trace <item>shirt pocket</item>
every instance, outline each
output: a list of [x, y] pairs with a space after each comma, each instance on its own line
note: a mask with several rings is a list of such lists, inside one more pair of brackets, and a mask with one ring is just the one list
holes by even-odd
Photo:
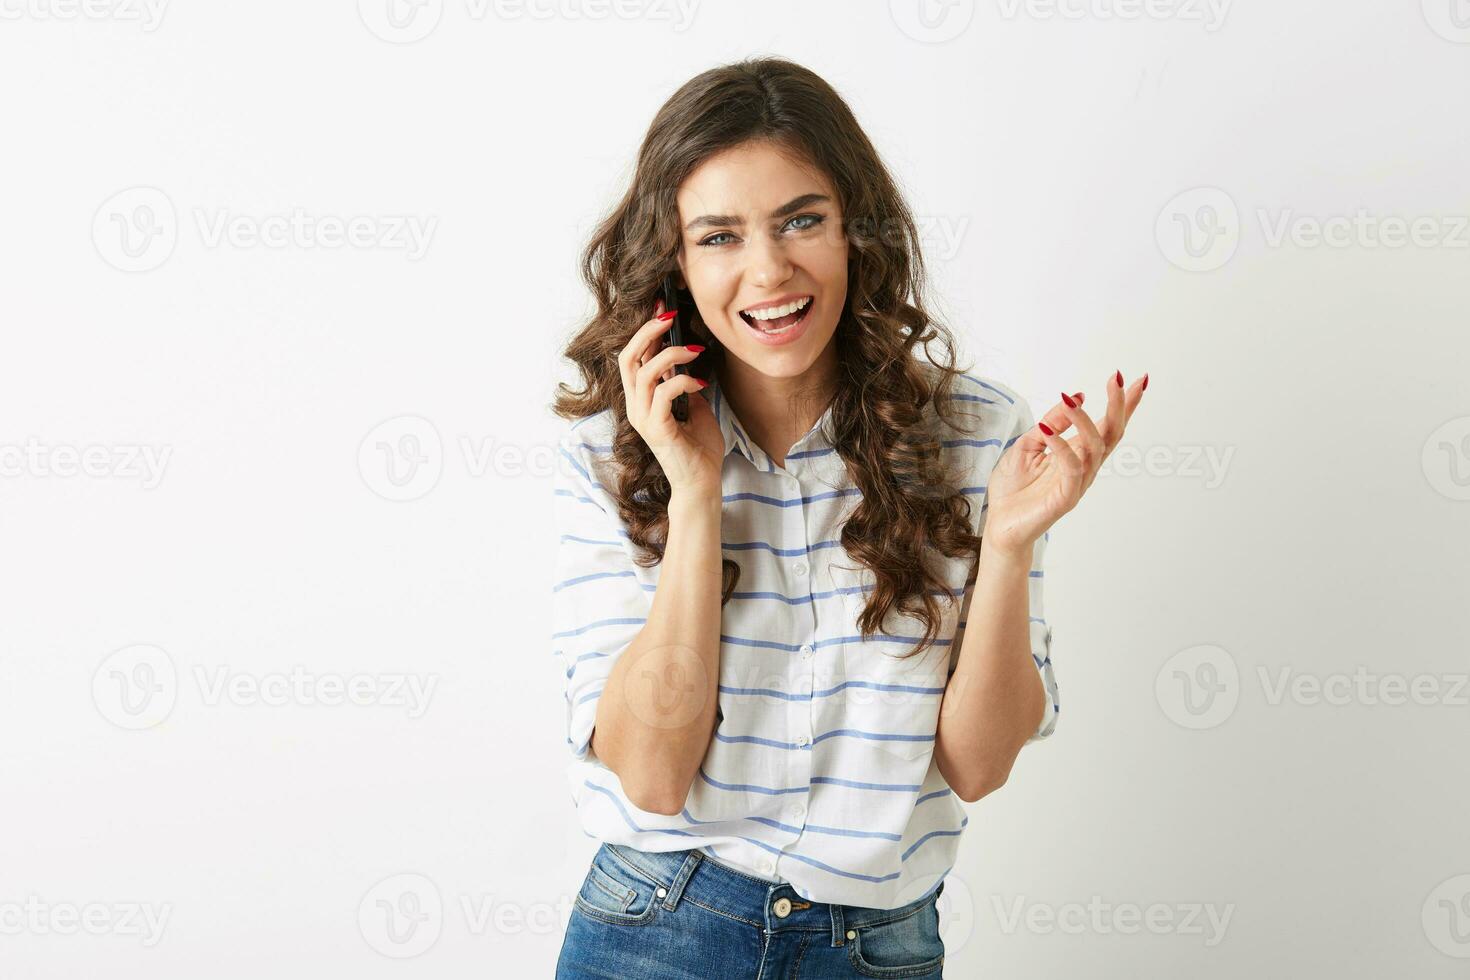
[[879, 758], [885, 757], [909, 762], [928, 759], [933, 753], [944, 687], [944, 676], [925, 664], [934, 662], [927, 654], [915, 654], [905, 660], [876, 651], [881, 644], [849, 641], [843, 647], [843, 685], [840, 720], [836, 722], [853, 743], [861, 745]]

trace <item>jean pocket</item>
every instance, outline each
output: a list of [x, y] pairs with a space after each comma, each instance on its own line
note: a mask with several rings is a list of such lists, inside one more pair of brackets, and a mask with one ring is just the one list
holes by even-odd
[[620, 857], [604, 843], [595, 854], [588, 872], [573, 904], [585, 914], [600, 921], [620, 925], [642, 925], [651, 920], [666, 889]]
[[860, 975], [879, 978], [922, 977], [938, 972], [944, 963], [945, 947], [938, 932], [937, 891], [934, 897], [912, 913], [899, 919], [857, 927], [849, 946], [849, 957], [853, 967]]

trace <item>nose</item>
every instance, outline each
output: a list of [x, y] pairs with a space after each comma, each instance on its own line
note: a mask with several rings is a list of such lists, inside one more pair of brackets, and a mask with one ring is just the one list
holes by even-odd
[[753, 285], [763, 290], [778, 286], [788, 280], [793, 272], [793, 266], [786, 253], [784, 243], [765, 236], [757, 236], [756, 240], [747, 249], [747, 276]]

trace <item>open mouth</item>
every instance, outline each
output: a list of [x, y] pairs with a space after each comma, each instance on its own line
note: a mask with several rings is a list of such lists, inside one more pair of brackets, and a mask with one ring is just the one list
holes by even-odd
[[751, 327], [768, 336], [779, 336], [789, 332], [799, 325], [805, 318], [812, 306], [813, 297], [806, 296], [782, 306], [750, 312], [740, 310], [740, 315]]

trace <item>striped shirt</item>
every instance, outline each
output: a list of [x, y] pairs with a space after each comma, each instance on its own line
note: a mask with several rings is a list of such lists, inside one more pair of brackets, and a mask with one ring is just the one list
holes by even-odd
[[[564, 677], [570, 788], [582, 829], [590, 837], [654, 852], [693, 848], [768, 882], [786, 882], [806, 900], [890, 909], [928, 894], [954, 865], [967, 813], [932, 761], [941, 697], [958, 658], [973, 588], [974, 561], [928, 555], [948, 588], [937, 643], [903, 660], [924, 633], [920, 619], [894, 609], [881, 632], [862, 639], [856, 620], [876, 580], [839, 543], [842, 524], [861, 498], [832, 442], [831, 406], [778, 465], [749, 437], [714, 380], [697, 394], [710, 402], [724, 437], [721, 550], [741, 565], [741, 579], [721, 614], [717, 728], [678, 816], [643, 811], [627, 800], [618, 777], [589, 750], [598, 698], [617, 658], [646, 623], [663, 566], [639, 567], [611, 496], [613, 421], [610, 410], [571, 423], [561, 436], [553, 502], [560, 533], [553, 587], [553, 650]], [[1035, 422], [1025, 399], [1000, 382], [962, 374], [952, 398], [976, 421], [941, 441], [971, 502], [970, 530], [983, 529], [987, 478], [1000, 454]], [[1042, 613], [1043, 538], [1036, 543], [1029, 580], [1031, 651], [1047, 695], [1043, 721], [1029, 742], [1052, 734], [1059, 706], [1050, 655], [1051, 630]]]

